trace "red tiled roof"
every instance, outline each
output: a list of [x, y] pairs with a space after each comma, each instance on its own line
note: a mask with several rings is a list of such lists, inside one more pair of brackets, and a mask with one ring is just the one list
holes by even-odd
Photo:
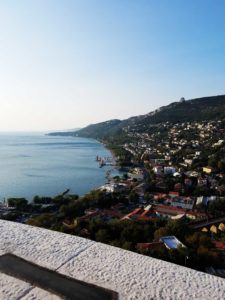
[[148, 250], [153, 249], [159, 247], [164, 247], [164, 243], [162, 242], [154, 242], [150, 243], [138, 243], [136, 246], [138, 250]]
[[172, 191], [168, 193], [170, 194], [168, 195], [174, 195], [179, 196], [179, 192]]
[[139, 213], [141, 213], [139, 212], [143, 209], [141, 208], [137, 208], [135, 209], [131, 212], [122, 218], [130, 218], [130, 217]]
[[225, 251], [225, 243], [218, 241], [213, 241], [213, 243], [216, 249]]
[[169, 206], [163, 205], [156, 205], [155, 209], [158, 210], [162, 209], [162, 210], [164, 209], [172, 211], [183, 212], [187, 211], [186, 210], [186, 209]]

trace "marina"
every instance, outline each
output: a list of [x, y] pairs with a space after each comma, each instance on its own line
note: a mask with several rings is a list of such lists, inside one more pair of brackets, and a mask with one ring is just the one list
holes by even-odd
[[115, 162], [114, 158], [109, 156], [105, 157], [102, 157], [98, 155], [96, 157], [96, 161], [99, 162], [99, 166], [100, 168], [104, 166], [114, 166], [116, 165]]

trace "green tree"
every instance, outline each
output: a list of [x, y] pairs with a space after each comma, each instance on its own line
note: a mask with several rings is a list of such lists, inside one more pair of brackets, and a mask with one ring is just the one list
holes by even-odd
[[224, 174], [225, 170], [225, 160], [220, 160], [218, 163], [218, 167], [221, 173], [222, 171]]
[[96, 233], [95, 240], [96, 238], [96, 241], [100, 242], [105, 243], [109, 242], [110, 238], [110, 235], [107, 229], [99, 229]]
[[12, 207], [14, 207], [18, 210], [22, 210], [26, 208], [27, 208], [28, 204], [28, 201], [24, 198], [9, 198], [8, 201], [8, 205]]
[[51, 229], [54, 225], [56, 221], [56, 218], [54, 214], [43, 214], [35, 218], [30, 218], [27, 222], [28, 225], [36, 226], [41, 227], [47, 228]]

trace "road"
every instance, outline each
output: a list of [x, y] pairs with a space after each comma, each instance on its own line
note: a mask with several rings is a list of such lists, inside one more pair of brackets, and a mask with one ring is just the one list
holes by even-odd
[[224, 222], [225, 220], [225, 216], [217, 218], [202, 222], [203, 223], [199, 223], [195, 225], [190, 225], [190, 227], [194, 229], [198, 229], [204, 227], [205, 227], [216, 224], [217, 223]]

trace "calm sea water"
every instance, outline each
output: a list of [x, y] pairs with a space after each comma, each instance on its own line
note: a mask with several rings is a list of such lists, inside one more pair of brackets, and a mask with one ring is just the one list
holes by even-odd
[[71, 188], [71, 193], [75, 193], [82, 195], [92, 189], [104, 184], [106, 171], [109, 167], [100, 168], [97, 162], [95, 161], [96, 155], [105, 156], [110, 156], [110, 152], [101, 144], [96, 141], [91, 139], [67, 137], [54, 137], [42, 135], [32, 135], [24, 134], [16, 135], [0, 134], [0, 199], [11, 197], [25, 197], [30, 201], [34, 195], [52, 196], [64, 192], [67, 188]]

